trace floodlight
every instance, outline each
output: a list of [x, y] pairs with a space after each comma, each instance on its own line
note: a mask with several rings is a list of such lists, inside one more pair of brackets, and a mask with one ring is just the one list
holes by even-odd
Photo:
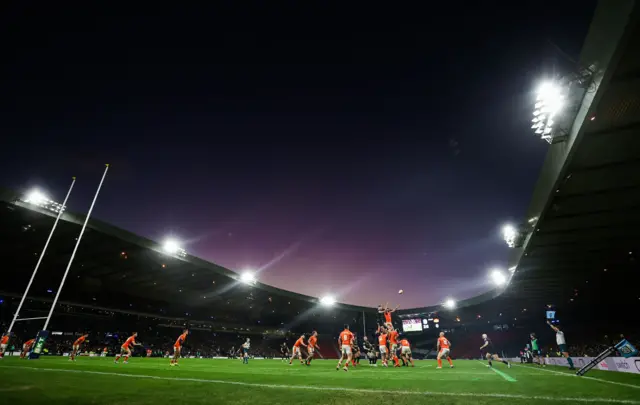
[[551, 143], [554, 123], [553, 117], [560, 113], [565, 104], [565, 98], [562, 87], [556, 83], [551, 81], [546, 81], [539, 86], [536, 92], [536, 101], [534, 105], [533, 120], [532, 129], [544, 139]]
[[502, 231], [503, 237], [505, 241], [510, 248], [515, 247], [515, 242], [518, 235], [518, 231], [517, 230], [513, 225], [509, 224], [506, 224], [508, 225], [503, 226]]
[[336, 301], [334, 297], [329, 295], [328, 295], [320, 298], [320, 303], [324, 306], [325, 306], [329, 307], [334, 305]]
[[456, 306], [456, 302], [452, 299], [450, 298], [446, 300], [443, 305], [444, 305], [445, 308], [450, 309], [454, 309]]
[[170, 254], [174, 254], [178, 253], [181, 249], [180, 245], [178, 241], [174, 239], [167, 239], [163, 244], [163, 249], [166, 253]]
[[37, 189], [34, 189], [28, 193], [26, 197], [25, 202], [31, 203], [35, 205], [40, 205], [47, 201], [48, 200], [47, 196]]
[[498, 286], [501, 286], [507, 283], [507, 279], [506, 275], [502, 271], [498, 269], [495, 269], [491, 271], [490, 276], [494, 284]]
[[22, 201], [36, 206], [45, 209], [58, 213], [65, 210], [64, 206], [48, 198], [49, 197], [38, 189], [33, 189], [22, 198]]
[[241, 274], [241, 281], [246, 284], [254, 284], [256, 281], [256, 279], [253, 273], [249, 271], [246, 271]]

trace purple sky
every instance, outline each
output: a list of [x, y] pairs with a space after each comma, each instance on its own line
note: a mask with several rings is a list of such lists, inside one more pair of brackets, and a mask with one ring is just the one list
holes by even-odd
[[547, 146], [529, 131], [532, 86], [541, 78], [565, 70], [569, 62], [556, 48], [577, 56], [593, 10], [591, 2], [548, 3], [555, 12], [541, 21], [534, 11], [548, 7], [538, 1], [493, 10], [480, 6], [399, 10], [297, 5], [291, 9], [226, 5], [210, 10], [191, 10], [183, 14], [161, 9], [145, 16], [128, 9], [129, 17], [51, 17], [64, 9], [32, 11], [12, 10], [3, 28], [11, 39], [11, 63], [2, 67], [3, 104], [0, 130], [10, 138], [3, 148], [1, 185], [20, 189], [37, 184], [61, 200], [72, 174], [79, 179], [69, 207], [85, 213], [106, 161], [113, 164], [94, 215], [115, 225], [159, 241], [171, 233], [184, 241], [190, 253], [232, 269], [259, 268], [261, 282], [315, 296], [334, 291], [342, 302], [365, 305], [388, 301], [408, 308], [438, 303], [448, 296], [464, 299], [489, 289], [485, 282], [488, 267], [506, 264], [508, 250], [500, 238], [499, 227], [504, 221], [521, 219], [527, 207]]

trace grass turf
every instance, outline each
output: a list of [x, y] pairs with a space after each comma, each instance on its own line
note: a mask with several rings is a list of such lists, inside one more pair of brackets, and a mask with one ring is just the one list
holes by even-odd
[[587, 402], [640, 404], [640, 375], [598, 371], [591, 371], [586, 378], [576, 377], [566, 369], [554, 367], [539, 369], [533, 366], [515, 366], [509, 370], [502, 364], [494, 364], [493, 370], [478, 361], [456, 361], [456, 368], [435, 370], [435, 361], [418, 361], [415, 368], [372, 368], [365, 362], [348, 372], [334, 370], [336, 362], [316, 360], [310, 368], [297, 364], [290, 366], [278, 360], [253, 360], [246, 366], [238, 360], [181, 359], [179, 367], [169, 367], [169, 360], [153, 358], [132, 358], [128, 364], [113, 364], [113, 358], [79, 358], [75, 363], [61, 357], [46, 357], [39, 360], [23, 360], [13, 357], [7, 357], [0, 362], [0, 398], [6, 404], [125, 404], [129, 405], [170, 403], [175, 404], [257, 404], [313, 403], [318, 404], [454, 404], [506, 402], [512, 404]]

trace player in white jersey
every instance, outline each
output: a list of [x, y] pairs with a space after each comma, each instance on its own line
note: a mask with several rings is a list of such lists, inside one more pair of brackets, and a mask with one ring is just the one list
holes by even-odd
[[572, 358], [570, 357], [564, 333], [560, 328], [560, 325], [554, 325], [548, 320], [547, 323], [556, 333], [556, 342], [562, 355], [566, 358], [569, 364], [571, 370], [575, 369]]

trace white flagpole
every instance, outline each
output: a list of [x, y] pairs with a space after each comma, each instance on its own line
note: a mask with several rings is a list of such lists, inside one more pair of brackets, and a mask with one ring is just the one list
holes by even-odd
[[78, 248], [85, 230], [101, 188], [109, 168], [109, 164], [106, 164], [106, 167], [89, 210], [75, 246], [58, 289], [45, 323], [43, 329], [43, 330], [47, 330], [48, 325], [53, 312], [60, 294], [62, 290], [67, 276], [76, 254]]
[[37, 262], [31, 277], [12, 320], [8, 330], [7, 335], [10, 335], [13, 327], [19, 315], [20, 311], [28, 293], [33, 282], [37, 272], [45, 254], [53, 234], [62, 215], [68, 199], [75, 183], [76, 179], [77, 178], [73, 177], [72, 182], [60, 209], [57, 216], [49, 235], [46, 241], [43, 249]]

